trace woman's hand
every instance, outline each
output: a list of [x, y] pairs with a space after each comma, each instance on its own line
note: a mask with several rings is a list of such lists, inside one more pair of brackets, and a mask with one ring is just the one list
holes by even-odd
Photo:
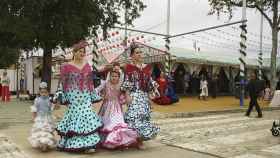
[[60, 105], [57, 103], [56, 103], [51, 106], [53, 106], [53, 110], [57, 110], [60, 109]]
[[132, 99], [128, 92], [126, 92], [126, 102], [128, 105], [132, 103]]

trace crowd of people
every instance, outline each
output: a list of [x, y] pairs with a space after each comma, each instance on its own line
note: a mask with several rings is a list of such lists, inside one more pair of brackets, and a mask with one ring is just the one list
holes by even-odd
[[218, 74], [214, 73], [216, 74], [211, 75], [205, 71], [198, 73], [199, 72], [195, 71], [192, 73], [188, 72], [182, 73], [182, 71], [179, 71], [179, 75], [177, 75], [176, 82], [177, 84], [175, 88], [178, 91], [176, 92], [182, 95], [187, 96], [187, 95], [192, 96], [198, 96], [198, 98], [203, 100], [207, 100], [208, 96], [212, 96], [212, 98], [216, 98], [218, 91], [222, 92], [227, 90], [220, 89], [220, 87], [224, 87], [225, 86], [220, 86], [219, 87], [218, 82], [224, 82], [219, 80], [218, 75]]
[[[130, 55], [132, 59], [131, 63], [127, 64], [124, 72], [120, 71], [118, 63], [108, 74], [108, 78], [97, 87], [93, 85], [91, 68], [89, 64], [83, 60], [85, 53], [86, 42], [83, 41], [73, 46], [73, 51], [74, 57], [72, 61], [61, 66], [61, 81], [57, 92], [51, 103], [48, 93], [46, 83], [40, 83], [40, 96], [36, 98], [32, 110], [34, 118], [34, 122], [29, 139], [32, 147], [45, 151], [56, 148], [62, 151], [73, 152], [80, 152], [93, 153], [97, 148], [116, 149], [126, 149], [131, 147], [141, 149], [145, 148], [143, 142], [155, 138], [159, 131], [159, 127], [152, 123], [151, 118], [151, 111], [150, 96], [155, 96], [149, 92], [156, 92], [157, 84], [151, 77], [151, 66], [143, 64], [141, 50], [136, 46], [131, 47]], [[53, 110], [59, 107], [59, 103], [67, 106], [67, 109], [63, 117], [55, 127], [50, 116]], [[102, 106], [97, 114], [92, 109], [95, 103], [102, 100]], [[55, 132], [61, 137], [58, 141], [54, 138]], [[125, 103], [128, 110], [124, 111]]]
[[[125, 65], [124, 71], [118, 63], [113, 63], [113, 67], [106, 73], [104, 79], [98, 84], [94, 84], [92, 72], [92, 67], [84, 59], [88, 42], [82, 41], [73, 46], [73, 58], [71, 62], [66, 63], [61, 66], [60, 76], [61, 78], [58, 86], [58, 90], [53, 98], [49, 97], [48, 86], [46, 82], [41, 82], [39, 86], [39, 91], [40, 95], [35, 99], [34, 104], [31, 108], [34, 123], [32, 128], [30, 137], [28, 139], [32, 147], [43, 151], [47, 151], [56, 148], [59, 150], [69, 152], [78, 152], [93, 153], [97, 148], [116, 149], [122, 149], [133, 148], [144, 149], [145, 147], [143, 143], [156, 137], [159, 132], [159, 127], [152, 123], [151, 116], [151, 100], [157, 104], [162, 105], [168, 105], [178, 102], [179, 98], [176, 94], [176, 85], [173, 74], [166, 75], [162, 70], [157, 78], [152, 78], [152, 69], [151, 65], [143, 63], [142, 50], [137, 46], [132, 44], [130, 51], [131, 63]], [[195, 72], [191, 75], [187, 73], [184, 77], [184, 92], [190, 89], [191, 85], [196, 88], [192, 91], [200, 90], [199, 99], [206, 100], [209, 94], [208, 89], [210, 83], [212, 97], [216, 98], [218, 86], [218, 75], [214, 74], [211, 80], [204, 74], [199, 75]], [[247, 111], [245, 115], [249, 116], [254, 106], [258, 113], [258, 117], [262, 118], [262, 112], [258, 102], [258, 98], [261, 91], [264, 100], [270, 100], [272, 95], [269, 84], [264, 85], [256, 79], [256, 75], [253, 73], [245, 88], [249, 91], [250, 103]], [[3, 101], [10, 101], [9, 87], [10, 81], [5, 70], [0, 80], [0, 90]], [[57, 109], [62, 105], [66, 105], [67, 109], [62, 118], [56, 125], [54, 121], [52, 115], [53, 110]], [[102, 101], [102, 105], [97, 113], [91, 108], [95, 103]], [[278, 81], [276, 90], [280, 90], [280, 81]], [[56, 135], [61, 136], [58, 141]], [[128, 108], [124, 108], [126, 104]]]

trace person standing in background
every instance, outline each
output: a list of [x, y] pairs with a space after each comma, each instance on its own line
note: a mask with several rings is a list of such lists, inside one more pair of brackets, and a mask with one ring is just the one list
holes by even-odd
[[10, 101], [10, 93], [9, 89], [10, 81], [9, 77], [7, 75], [7, 71], [4, 71], [3, 74], [1, 81], [2, 86], [1, 90], [2, 88], [2, 101], [5, 101], [3, 102], [8, 101], [6, 102]]
[[1, 75], [0, 78], [0, 96], [2, 96], [2, 88]]
[[211, 84], [212, 89], [211, 87], [212, 91], [212, 97], [215, 98], [216, 98], [218, 89], [218, 75], [216, 74], [214, 74]]
[[246, 88], [247, 88], [247, 89], [249, 93], [250, 101], [248, 109], [245, 115], [246, 116], [250, 117], [249, 116], [254, 106], [255, 106], [256, 109], [258, 113], [258, 118], [261, 118], [262, 116], [262, 112], [258, 103], [257, 100], [259, 94], [258, 89], [258, 83], [256, 79], [256, 75], [257, 74], [253, 73], [251, 74], [251, 78]]
[[280, 90], [280, 77], [279, 77], [276, 88], [276, 90]]

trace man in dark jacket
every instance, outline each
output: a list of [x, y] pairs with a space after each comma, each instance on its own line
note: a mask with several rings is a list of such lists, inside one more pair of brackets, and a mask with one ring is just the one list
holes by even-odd
[[249, 116], [251, 111], [252, 111], [253, 107], [255, 106], [256, 109], [258, 113], [258, 118], [261, 118], [262, 116], [262, 112], [258, 103], [257, 100], [259, 94], [261, 89], [260, 86], [261, 88], [260, 81], [259, 83], [256, 79], [256, 75], [257, 74], [253, 73], [251, 74], [251, 78], [247, 86], [247, 89], [249, 93], [250, 101], [248, 109], [246, 113], [246, 116]]
[[276, 90], [280, 90], [280, 77], [279, 77], [276, 88]]

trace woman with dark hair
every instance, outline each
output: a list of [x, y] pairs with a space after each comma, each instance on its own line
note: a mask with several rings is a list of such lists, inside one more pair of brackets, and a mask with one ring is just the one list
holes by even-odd
[[149, 98], [149, 93], [157, 88], [156, 82], [152, 80], [151, 75], [151, 66], [149, 65], [143, 64], [143, 60], [142, 53], [141, 49], [137, 46], [132, 46], [130, 55], [132, 59], [132, 63], [126, 65], [125, 73], [126, 73], [125, 81], [122, 83], [121, 90], [126, 92], [126, 96], [128, 105], [128, 108], [125, 114], [125, 120], [128, 126], [136, 130], [140, 138], [139, 147], [140, 149], [144, 148], [142, 142], [154, 138], [158, 133], [160, 129], [151, 123], [151, 106]]

